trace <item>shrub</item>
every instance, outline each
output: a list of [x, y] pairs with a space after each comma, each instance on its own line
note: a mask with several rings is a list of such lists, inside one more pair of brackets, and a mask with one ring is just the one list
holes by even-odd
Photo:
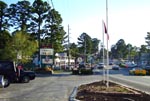
[[34, 71], [37, 73], [47, 73], [52, 74], [53, 72], [52, 68], [50, 67], [45, 67], [43, 68], [38, 68]]
[[88, 69], [84, 68], [85, 69], [80, 69], [80, 74], [84, 74], [88, 75], [89, 74], [93, 74], [93, 73], [92, 69]]
[[77, 75], [79, 74], [79, 70], [78, 69], [76, 70], [72, 70], [72, 74]]

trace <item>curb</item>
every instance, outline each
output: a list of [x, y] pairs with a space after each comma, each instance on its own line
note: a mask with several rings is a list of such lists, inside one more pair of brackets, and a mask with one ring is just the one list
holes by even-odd
[[72, 92], [69, 97], [69, 100], [67, 101], [81, 101], [76, 99], [75, 100], [76, 96], [78, 87], [74, 87], [73, 91]]

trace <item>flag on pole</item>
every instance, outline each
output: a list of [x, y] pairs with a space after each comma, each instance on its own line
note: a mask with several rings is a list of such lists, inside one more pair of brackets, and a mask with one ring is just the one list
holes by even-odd
[[109, 35], [107, 29], [107, 28], [104, 21], [103, 22], [102, 20], [103, 24], [104, 31], [107, 36], [107, 40], [109, 40]]

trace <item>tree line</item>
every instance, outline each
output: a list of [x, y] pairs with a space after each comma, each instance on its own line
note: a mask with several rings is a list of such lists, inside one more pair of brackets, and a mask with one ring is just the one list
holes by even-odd
[[[33, 55], [38, 54], [40, 48], [53, 48], [55, 53], [60, 52], [68, 52], [68, 44], [65, 40], [69, 37], [68, 36], [64, 30], [64, 28], [62, 25], [63, 20], [60, 13], [56, 10], [50, 6], [48, 2], [40, 0], [34, 0], [32, 4], [28, 1], [27, 0], [24, 0], [8, 5], [3, 1], [0, 1], [0, 57], [1, 55], [0, 60], [6, 59], [18, 61], [18, 58], [22, 58], [21, 61], [26, 62], [27, 62], [32, 59]], [[96, 59], [101, 59], [102, 57], [102, 49], [103, 48], [99, 49], [99, 45], [102, 41], [96, 38], [91, 38], [87, 33], [83, 32], [78, 38], [78, 42], [76, 43], [70, 43], [69, 46], [69, 53], [74, 57], [78, 57], [80, 56], [85, 57], [92, 56]], [[115, 45], [112, 45], [111, 50], [109, 53], [109, 57], [114, 58], [131, 58], [135, 56], [140, 52], [140, 53], [145, 52], [149, 52], [150, 40], [150, 33], [148, 32], [146, 37], [145, 38], [147, 45], [141, 45], [141, 47], [132, 46], [131, 44], [126, 44], [124, 40], [120, 39]], [[105, 58], [106, 56], [106, 48], [105, 50]]]
[[[139, 59], [141, 57], [142, 53], [150, 53], [150, 32], [147, 32], [147, 36], [145, 38], [146, 45], [144, 45], [144, 44], [139, 47], [135, 46], [131, 46], [133, 45], [129, 43], [127, 45], [123, 39], [118, 40], [118, 42], [114, 45], [111, 46], [111, 50], [110, 55], [111, 58], [117, 58], [117, 59], [121, 58], [125, 59], [134, 60]], [[136, 41], [135, 38], [134, 40]], [[138, 41], [140, 41], [139, 39]]]
[[[40, 48], [53, 48], [55, 53], [60, 52], [68, 52], [66, 45], [67, 44], [66, 40], [68, 37], [65, 32], [63, 27], [62, 24], [63, 19], [61, 18], [61, 14], [49, 5], [49, 3], [45, 1], [39, 0], [35, 0], [31, 5], [30, 1], [24, 0], [8, 5], [3, 1], [0, 1], [0, 54], [0, 58], [1, 60], [6, 59], [17, 61], [20, 57], [22, 62], [28, 62], [30, 59], [34, 54], [38, 54]], [[96, 38], [91, 38], [88, 34], [84, 33], [82, 33], [80, 37], [79, 35], [78, 41], [79, 40], [78, 44], [72, 43], [69, 44], [70, 54], [75, 57], [80, 56], [84, 53], [85, 55], [94, 53], [98, 51], [98, 45], [100, 40]], [[85, 47], [86, 48], [86, 52], [84, 52]]]
[[11, 4], [8, 6], [4, 1], [0, 1], [0, 55], [1, 55], [0, 59], [4, 59], [17, 60], [18, 56], [22, 56], [22, 61], [28, 61], [31, 56], [36, 53], [38, 53], [38, 50], [40, 47], [47, 46], [55, 49], [55, 52], [59, 52], [63, 50], [63, 48], [62, 43], [66, 36], [66, 34], [62, 25], [61, 26], [62, 22], [63, 21], [59, 12], [54, 9], [45, 1], [39, 0], [35, 0], [32, 4], [28, 1], [27, 0], [24, 0], [20, 1], [16, 2], [18, 3]]

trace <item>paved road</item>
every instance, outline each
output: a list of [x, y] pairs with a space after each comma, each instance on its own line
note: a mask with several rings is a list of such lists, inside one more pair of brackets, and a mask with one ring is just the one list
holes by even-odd
[[0, 88], [0, 101], [68, 101], [68, 98], [72, 91], [75, 86], [79, 86], [81, 84], [90, 83], [90, 82], [102, 80], [102, 76], [100, 75], [92, 75], [86, 76], [70, 75], [70, 73], [64, 73], [62, 74], [56, 74], [49, 76], [51, 75], [44, 75], [46, 76], [41, 75], [37, 75], [39, 76], [34, 80], [29, 83], [20, 84], [20, 83], [16, 84], [12, 84], [7, 88], [3, 88], [5, 89]]
[[[132, 88], [137, 89], [139, 90], [147, 93], [150, 94], [150, 76], [141, 76], [129, 75], [129, 70], [132, 68], [122, 68], [119, 70], [111, 70], [110, 68], [109, 73], [109, 79], [116, 82], [126, 86], [128, 86]], [[99, 71], [102, 72], [102, 71], [103, 70]]]
[[[85, 75], [87, 76], [79, 75], [72, 75], [69, 73], [65, 73], [49, 75], [38, 75], [35, 80], [34, 80], [29, 83], [25, 83], [21, 84], [19, 83], [15, 84], [15, 83], [10, 85], [8, 88], [3, 88], [5, 89], [0, 88], [0, 101], [68, 101], [68, 98], [72, 91], [75, 86], [79, 86], [79, 85], [96, 81], [98, 81], [102, 80], [103, 76], [102, 75], [102, 70], [100, 70], [97, 75]], [[141, 90], [146, 92], [150, 92], [150, 85], [149, 87], [150, 81], [150, 76], [132, 76], [128, 75], [128, 70], [126, 69], [122, 69], [118, 71], [112, 70], [110, 70], [110, 80], [112, 80], [129, 86], [134, 87]]]
[[129, 74], [128, 70], [130, 69], [122, 69], [118, 71], [115, 71], [111, 70], [110, 73], [110, 79], [119, 83], [132, 87], [145, 92], [150, 94], [150, 76], [139, 76], [129, 75]]

